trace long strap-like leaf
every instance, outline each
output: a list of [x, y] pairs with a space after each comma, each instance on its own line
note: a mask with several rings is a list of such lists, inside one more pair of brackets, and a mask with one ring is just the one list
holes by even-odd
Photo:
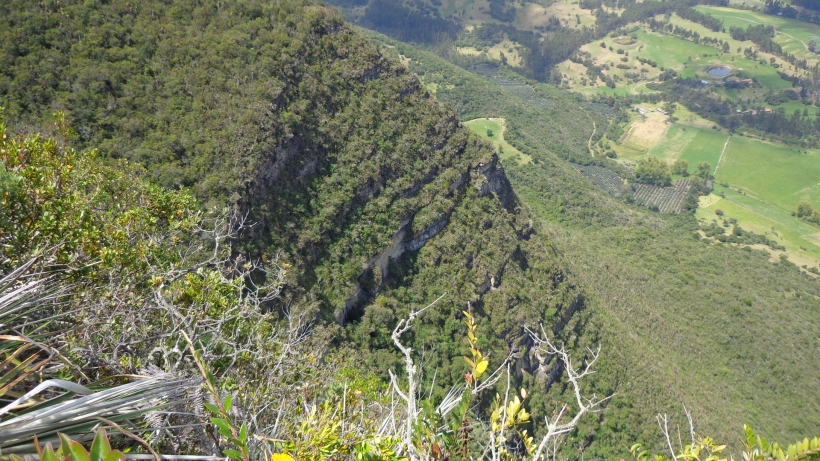
[[30, 391], [6, 406], [0, 409], [0, 416], [9, 412], [22, 403], [32, 398], [47, 389], [56, 387], [82, 395], [87, 395], [93, 393], [93, 391], [84, 386], [69, 381], [57, 379], [52, 379], [43, 382]]

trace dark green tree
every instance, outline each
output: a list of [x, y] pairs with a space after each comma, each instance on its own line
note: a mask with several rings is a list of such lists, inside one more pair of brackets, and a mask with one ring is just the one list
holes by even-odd
[[636, 179], [641, 182], [654, 185], [663, 186], [671, 185], [671, 173], [669, 165], [665, 162], [655, 157], [651, 156], [638, 160], [635, 172]]
[[708, 162], [702, 161], [704, 162], [698, 162], [696, 166], [698, 171], [697, 176], [705, 180], [711, 178], [711, 166]]
[[814, 211], [812, 206], [808, 202], [802, 201], [798, 203], [797, 212], [797, 216], [801, 218], [811, 217]]
[[677, 175], [688, 176], [688, 161], [682, 159], [678, 159], [672, 166], [672, 173]]

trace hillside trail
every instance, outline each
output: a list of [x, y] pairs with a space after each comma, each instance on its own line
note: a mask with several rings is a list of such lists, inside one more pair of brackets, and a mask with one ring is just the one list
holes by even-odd
[[729, 135], [723, 147], [723, 149], [720, 156], [718, 161], [716, 164], [715, 169], [712, 176], [715, 177], [719, 166], [721, 162], [728, 144], [729, 140], [731, 139], [731, 135]]
[[596, 132], [597, 128], [595, 121], [583, 107], [579, 105], [578, 107], [589, 117], [593, 125], [593, 130], [588, 140], [588, 149], [591, 157], [594, 157], [595, 155], [593, 151], [591, 146], [592, 140]]
[[650, 83], [647, 81], [643, 81], [645, 82], [641, 82], [633, 86], [630, 91], [631, 91], [631, 93], [636, 95], [639, 93], [635, 90], [639, 87], [648, 84], [646, 83]]

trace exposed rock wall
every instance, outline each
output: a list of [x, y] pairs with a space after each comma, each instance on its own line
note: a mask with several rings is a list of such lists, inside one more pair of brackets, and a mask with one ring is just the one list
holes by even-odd
[[[455, 203], [430, 224], [414, 235], [411, 230], [417, 209], [402, 220], [389, 245], [380, 253], [372, 257], [358, 277], [359, 283], [345, 302], [345, 306], [335, 313], [336, 321], [342, 325], [348, 323], [350, 313], [378, 293], [382, 282], [390, 276], [389, 262], [397, 260], [406, 252], [418, 251], [434, 237], [447, 227]], [[479, 198], [493, 194], [508, 211], [513, 211], [517, 205], [517, 199], [511, 185], [500, 164], [497, 155], [492, 155], [490, 162], [471, 165], [461, 173], [448, 189], [450, 194], [470, 183], [477, 189]], [[500, 284], [504, 266], [498, 274], [487, 274], [477, 293], [481, 295]], [[408, 197], [416, 195], [423, 186], [431, 182], [435, 175], [436, 168], [410, 188], [403, 196]], [[371, 279], [373, 271], [378, 271], [380, 283], [370, 289], [363, 288], [361, 281]]]

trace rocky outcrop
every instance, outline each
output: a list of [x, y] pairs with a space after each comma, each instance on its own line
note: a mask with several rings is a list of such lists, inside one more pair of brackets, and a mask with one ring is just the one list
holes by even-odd
[[[370, 259], [358, 277], [359, 282], [350, 296], [346, 299], [344, 307], [338, 310], [335, 315], [336, 321], [342, 325], [358, 318], [362, 313], [361, 306], [378, 293], [384, 280], [389, 276], [390, 262], [397, 260], [406, 252], [418, 251], [433, 238], [446, 228], [456, 203], [421, 231], [413, 233], [412, 227], [418, 210], [402, 220], [389, 245], [381, 252]], [[513, 211], [518, 203], [511, 185], [497, 158], [494, 154], [489, 162], [472, 165], [451, 184], [449, 189], [452, 196], [459, 189], [470, 183], [477, 188], [479, 197], [494, 195], [505, 209]], [[476, 294], [481, 296], [501, 283], [504, 265], [497, 274], [486, 274]], [[432, 181], [437, 171], [435, 169], [405, 192], [405, 197], [417, 194], [424, 185]], [[529, 229], [522, 229], [522, 233], [531, 232], [531, 225]]]
[[498, 157], [494, 155], [491, 162], [486, 164], [479, 164], [478, 168], [484, 181], [480, 181], [475, 185], [479, 188], [480, 196], [485, 196], [491, 194], [495, 194], [506, 210], [511, 211], [517, 206], [517, 199], [513, 190], [510, 182], [503, 170], [500, 166]]

